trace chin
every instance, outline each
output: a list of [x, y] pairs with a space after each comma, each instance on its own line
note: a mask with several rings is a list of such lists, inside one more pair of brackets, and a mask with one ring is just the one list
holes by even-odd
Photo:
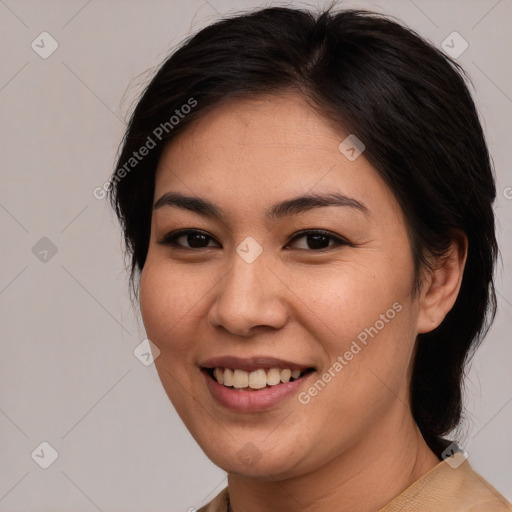
[[235, 441], [227, 434], [222, 441], [213, 439], [210, 434], [205, 443], [198, 442], [209, 459], [217, 466], [229, 473], [267, 480], [274, 480], [280, 477], [291, 476], [300, 460], [300, 455], [297, 451], [297, 443], [288, 445], [280, 442], [272, 446], [264, 441], [251, 441], [249, 435], [245, 442]]

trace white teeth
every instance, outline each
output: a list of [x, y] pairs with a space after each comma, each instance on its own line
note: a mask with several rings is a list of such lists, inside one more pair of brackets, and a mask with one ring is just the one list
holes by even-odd
[[283, 369], [280, 373], [280, 378], [281, 382], [285, 383], [289, 382], [289, 381], [291, 377], [291, 370], [287, 369]]
[[233, 382], [233, 386], [236, 388], [244, 388], [248, 387], [249, 383], [249, 375], [246, 371], [235, 369], [234, 371]]
[[266, 375], [265, 370], [261, 369], [257, 369], [259, 370], [254, 371], [249, 374], [248, 386], [253, 389], [261, 389], [267, 386], [267, 379]]
[[267, 371], [263, 369], [259, 369], [249, 373], [244, 370], [216, 367], [213, 372], [214, 377], [217, 382], [225, 386], [240, 389], [248, 388], [255, 389], [261, 389], [267, 386], [274, 386], [281, 383], [285, 383], [289, 382], [291, 378], [296, 379], [302, 375], [302, 370], [296, 370], [272, 368]]
[[280, 383], [280, 370], [277, 368], [272, 368], [268, 371], [267, 376], [267, 384], [270, 386], [276, 385]]
[[231, 369], [227, 368], [225, 370], [224, 368], [223, 381], [223, 385], [228, 386], [233, 386], [233, 372]]
[[218, 383], [222, 384], [224, 383], [224, 373], [221, 368], [217, 367], [214, 371], [214, 376]]

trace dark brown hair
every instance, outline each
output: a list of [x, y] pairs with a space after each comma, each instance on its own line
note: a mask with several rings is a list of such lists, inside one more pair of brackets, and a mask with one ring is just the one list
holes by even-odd
[[[143, 268], [149, 244], [155, 171], [164, 144], [225, 100], [237, 96], [253, 96], [289, 90], [298, 91], [341, 130], [355, 134], [366, 146], [364, 155], [386, 181], [405, 213], [416, 267], [416, 291], [421, 268], [430, 268], [432, 256], [443, 257], [457, 233], [464, 232], [468, 239], [468, 254], [461, 287], [456, 303], [439, 327], [428, 333], [418, 335], [411, 387], [412, 413], [427, 443], [439, 456], [447, 441], [441, 438], [459, 424], [462, 411], [462, 386], [465, 366], [494, 319], [496, 307], [493, 273], [498, 250], [492, 205], [496, 192], [489, 154], [473, 100], [465, 82], [465, 73], [455, 62], [411, 30], [382, 15], [359, 10], [325, 11], [317, 15], [301, 9], [269, 8], [217, 21], [188, 39], [164, 62], [142, 95], [132, 115], [108, 193], [122, 226], [127, 250], [131, 258], [131, 284]], [[126, 165], [142, 146], [151, 147], [135, 165]]]

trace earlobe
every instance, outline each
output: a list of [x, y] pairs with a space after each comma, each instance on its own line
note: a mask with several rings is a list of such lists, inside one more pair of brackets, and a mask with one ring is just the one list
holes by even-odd
[[440, 325], [455, 303], [460, 289], [467, 255], [468, 242], [465, 233], [458, 233], [458, 237], [454, 238], [447, 254], [441, 258], [435, 267], [424, 280], [419, 300], [419, 310], [417, 324], [417, 333], [423, 333], [430, 332]]

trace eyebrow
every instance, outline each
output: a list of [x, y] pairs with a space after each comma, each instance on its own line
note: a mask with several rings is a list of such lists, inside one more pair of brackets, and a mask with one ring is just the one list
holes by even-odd
[[[356, 199], [351, 198], [338, 193], [328, 193], [324, 194], [309, 194], [292, 198], [275, 204], [267, 210], [266, 216], [271, 219], [277, 219], [301, 213], [321, 207], [335, 206], [340, 207], [349, 207], [359, 211], [367, 215], [370, 213], [368, 207]], [[153, 209], [156, 210], [165, 206], [169, 206], [191, 211], [204, 216], [220, 220], [225, 220], [226, 216], [221, 209], [211, 202], [205, 199], [199, 197], [187, 196], [177, 192], [167, 192], [160, 197], [154, 204]]]

